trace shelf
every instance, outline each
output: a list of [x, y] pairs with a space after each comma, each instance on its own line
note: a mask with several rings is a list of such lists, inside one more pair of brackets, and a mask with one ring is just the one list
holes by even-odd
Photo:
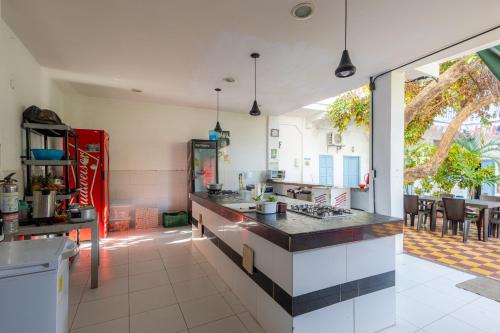
[[28, 123], [24, 123], [20, 126], [25, 129], [29, 129], [33, 132], [43, 135], [53, 137], [65, 137], [67, 131], [72, 136], [76, 136], [76, 132], [70, 127], [66, 125], [50, 125], [46, 124]]
[[22, 163], [23, 165], [42, 166], [62, 166], [73, 165], [77, 163], [73, 160], [23, 160]]
[[[77, 196], [78, 194], [78, 192], [72, 192], [74, 193], [66, 194], [57, 194], [56, 196], [56, 200], [69, 200], [73, 197]], [[25, 196], [24, 200], [28, 202], [34, 201], [33, 200], [33, 196]]]

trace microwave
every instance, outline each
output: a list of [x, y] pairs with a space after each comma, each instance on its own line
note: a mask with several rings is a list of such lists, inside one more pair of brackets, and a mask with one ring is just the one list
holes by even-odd
[[268, 170], [267, 173], [267, 179], [270, 180], [281, 180], [285, 179], [285, 171], [283, 170]]

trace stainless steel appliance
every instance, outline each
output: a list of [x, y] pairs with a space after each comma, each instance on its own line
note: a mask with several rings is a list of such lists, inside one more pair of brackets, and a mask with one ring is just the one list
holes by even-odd
[[215, 198], [236, 198], [240, 196], [239, 192], [228, 190], [209, 190], [208, 193], [209, 196]]
[[289, 211], [305, 215], [311, 217], [319, 219], [329, 219], [337, 217], [344, 216], [352, 215], [353, 213], [348, 209], [337, 207], [330, 206], [326, 205], [310, 204], [293, 204], [289, 206], [288, 211]]
[[285, 179], [285, 170], [267, 170], [267, 179], [270, 180], [281, 180]]
[[56, 191], [46, 190], [39, 191], [33, 191], [33, 210], [32, 217], [35, 219], [49, 219], [53, 217], [55, 212]]

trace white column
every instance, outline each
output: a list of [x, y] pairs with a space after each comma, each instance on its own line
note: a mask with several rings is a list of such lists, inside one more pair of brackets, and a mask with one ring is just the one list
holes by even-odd
[[376, 190], [371, 192], [371, 198], [374, 202], [376, 213], [398, 217], [403, 217], [403, 188], [404, 154], [404, 73], [400, 72], [392, 72], [378, 78], [375, 83], [375, 89], [372, 93], [373, 101], [372, 119], [373, 123], [373, 132], [371, 153], [373, 153], [371, 169], [375, 175], [373, 179]]

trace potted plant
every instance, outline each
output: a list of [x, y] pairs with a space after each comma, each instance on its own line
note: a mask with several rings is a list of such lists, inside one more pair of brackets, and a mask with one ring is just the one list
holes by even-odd
[[277, 209], [277, 198], [274, 196], [270, 196], [267, 200], [263, 200], [263, 194], [260, 194], [253, 198], [256, 203], [256, 210], [258, 213], [265, 214], [275, 214]]

